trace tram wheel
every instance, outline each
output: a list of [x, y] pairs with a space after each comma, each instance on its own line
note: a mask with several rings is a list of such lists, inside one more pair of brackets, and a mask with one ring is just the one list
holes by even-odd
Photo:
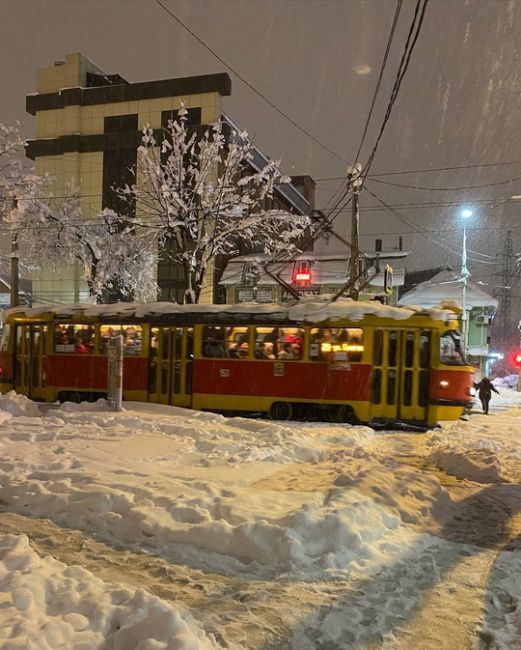
[[357, 423], [357, 419], [352, 408], [347, 405], [339, 405], [333, 412], [333, 421], [337, 423], [344, 423], [355, 424]]
[[293, 415], [293, 407], [290, 403], [286, 402], [273, 402], [270, 408], [269, 415], [270, 419], [277, 420], [288, 420], [292, 419]]

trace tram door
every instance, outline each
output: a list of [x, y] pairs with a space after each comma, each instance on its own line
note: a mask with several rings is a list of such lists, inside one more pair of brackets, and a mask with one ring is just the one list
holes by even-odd
[[43, 392], [45, 385], [44, 369], [45, 365], [45, 337], [47, 333], [47, 326], [36, 324], [29, 325], [16, 325], [16, 342], [14, 376], [14, 385], [16, 392], [22, 393], [31, 398], [43, 398]]
[[374, 335], [372, 401], [372, 418], [378, 418], [423, 421], [427, 415], [427, 398], [430, 351], [430, 332], [415, 330], [392, 330], [376, 329]]
[[180, 327], [158, 326], [160, 327], [150, 327], [148, 401], [158, 403], [189, 407], [191, 406], [193, 345], [193, 327]]

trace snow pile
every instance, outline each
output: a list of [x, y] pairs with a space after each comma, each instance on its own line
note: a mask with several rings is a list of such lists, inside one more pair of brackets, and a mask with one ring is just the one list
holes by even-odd
[[0, 604], [2, 612], [2, 624], [0, 628], [0, 640], [3, 650], [71, 648], [95, 650], [109, 648], [116, 650], [214, 650], [218, 647], [213, 636], [205, 633], [191, 615], [179, 608], [175, 608], [156, 597], [145, 592], [107, 584], [79, 566], [67, 566], [50, 557], [41, 558], [30, 548], [27, 536], [5, 535], [0, 537]]
[[108, 410], [108, 403], [106, 399], [101, 398], [96, 401], [91, 403], [87, 402], [78, 403], [72, 402], [63, 402], [56, 408], [54, 412], [66, 413], [69, 412], [81, 412], [100, 411], [104, 411]]
[[505, 479], [502, 474], [500, 461], [493, 449], [471, 449], [451, 445], [443, 447], [441, 446], [433, 450], [430, 456], [430, 461], [440, 469], [460, 479], [465, 479], [481, 483], [496, 483], [501, 482]]
[[401, 527], [401, 520], [372, 499], [364, 496], [355, 491], [338, 488], [328, 495], [327, 503], [318, 507], [305, 506], [285, 519], [285, 537], [291, 543], [286, 547], [291, 553], [292, 564], [302, 568], [317, 565], [323, 568], [345, 570], [353, 561], [363, 565], [369, 560], [381, 559], [390, 552], [400, 552], [403, 542], [403, 536], [399, 541], [395, 538], [387, 539], [388, 535]]
[[517, 483], [521, 474], [520, 424], [519, 423], [521, 394], [504, 388], [498, 396], [494, 395], [491, 408], [497, 412], [490, 416], [479, 414], [472, 415], [468, 421], [462, 421], [443, 423], [441, 432], [428, 434], [427, 443], [431, 448], [430, 461], [441, 469], [459, 478], [463, 478], [482, 483], [508, 481]]
[[[40, 417], [41, 414], [37, 404], [23, 395], [18, 394], [13, 390], [1, 395], [0, 396], [0, 411], [16, 416]], [[0, 422], [3, 421], [2, 416], [0, 416]]]
[[27, 471], [24, 482], [20, 482], [21, 476], [2, 471], [0, 496], [10, 509], [22, 513], [28, 509], [36, 516], [50, 518], [62, 525], [96, 532], [102, 538], [128, 544], [140, 544], [157, 549], [182, 544], [242, 561], [263, 564], [277, 571], [311, 568], [346, 569], [352, 561], [375, 559], [379, 554], [379, 542], [401, 526], [401, 520], [373, 499], [340, 487], [334, 490], [323, 504], [320, 495], [302, 505], [299, 494], [266, 508], [268, 494], [261, 490], [255, 496], [239, 489], [223, 491], [210, 483], [199, 482], [194, 485], [187, 481], [171, 481], [168, 496], [143, 487], [138, 490], [126, 485], [103, 486], [95, 476], [88, 476], [78, 461], [66, 458], [35, 471]]
[[519, 374], [513, 374], [503, 377], [499, 377], [493, 380], [493, 383], [496, 388], [505, 387], [511, 389], [516, 389], [519, 381]]

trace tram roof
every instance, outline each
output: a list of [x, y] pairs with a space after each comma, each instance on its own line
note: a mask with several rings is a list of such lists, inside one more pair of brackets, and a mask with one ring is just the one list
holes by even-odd
[[395, 307], [384, 305], [377, 301], [354, 301], [350, 299], [340, 299], [334, 302], [328, 297], [304, 297], [297, 301], [280, 303], [204, 304], [184, 305], [168, 302], [160, 302], [143, 304], [127, 303], [118, 303], [105, 305], [81, 304], [32, 307], [20, 306], [3, 311], [2, 318], [4, 323], [9, 316], [23, 315], [29, 318], [37, 318], [46, 314], [52, 314], [57, 319], [89, 317], [106, 319], [108, 321], [141, 321], [162, 322], [170, 320], [187, 323], [222, 322], [260, 322], [265, 321], [308, 323], [343, 320], [360, 321], [369, 316], [398, 321], [403, 321], [415, 316], [424, 316], [437, 321], [447, 321], [457, 319], [456, 312], [461, 311], [456, 303], [442, 303], [431, 308], [409, 305], [405, 307]]

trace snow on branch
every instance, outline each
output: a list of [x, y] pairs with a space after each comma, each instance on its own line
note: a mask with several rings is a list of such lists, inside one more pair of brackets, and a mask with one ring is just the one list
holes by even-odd
[[244, 132], [238, 137], [226, 137], [222, 121], [205, 129], [188, 127], [186, 111], [181, 110], [176, 120], [170, 121], [159, 143], [151, 128], [144, 128], [142, 142], [138, 151], [137, 184], [120, 190], [120, 196], [135, 203], [137, 213], [136, 222], [144, 228], [154, 232], [162, 254], [181, 266], [184, 273], [186, 302], [197, 301], [207, 272], [216, 256], [234, 256], [242, 248], [247, 247], [260, 253], [276, 254], [280, 250], [290, 251], [295, 248], [304, 231], [310, 224], [309, 218], [273, 207], [276, 186], [290, 180], [280, 172], [279, 161], [271, 161], [262, 169], [256, 171], [250, 163], [253, 157], [253, 144]]

